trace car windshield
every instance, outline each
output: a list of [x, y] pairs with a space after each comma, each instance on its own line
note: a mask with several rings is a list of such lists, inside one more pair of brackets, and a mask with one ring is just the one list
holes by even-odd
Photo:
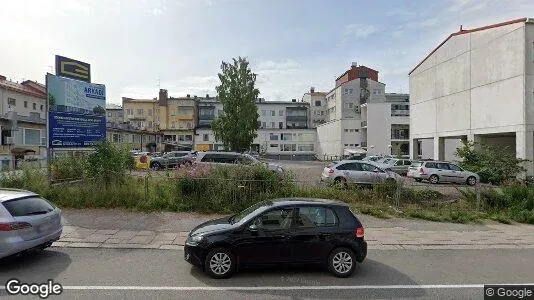
[[229, 223], [232, 224], [238, 223], [244, 220], [248, 216], [254, 212], [258, 210], [262, 210], [266, 207], [272, 205], [272, 202], [268, 201], [263, 201], [265, 202], [260, 202], [240, 212], [240, 213], [236, 214], [229, 218]]

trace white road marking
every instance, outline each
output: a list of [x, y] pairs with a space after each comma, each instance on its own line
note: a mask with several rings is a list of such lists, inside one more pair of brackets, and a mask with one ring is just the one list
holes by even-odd
[[[434, 285], [372, 285], [350, 286], [264, 286], [229, 286], [225, 287], [203, 286], [145, 286], [63, 286], [63, 290], [106, 290], [111, 291], [116, 290], [139, 291], [260, 291], [271, 290], [275, 291], [296, 290], [380, 290], [403, 289], [466, 289], [483, 288], [485, 284], [456, 284], [442, 285], [432, 284]], [[498, 285], [534, 285], [533, 283], [523, 284], [495, 284]], [[1, 288], [5, 290], [5, 286]], [[493, 284], [486, 284], [487, 285], [495, 285]]]

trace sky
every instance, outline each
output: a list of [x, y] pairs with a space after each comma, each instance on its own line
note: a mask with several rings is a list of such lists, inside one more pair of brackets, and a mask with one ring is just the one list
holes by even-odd
[[107, 102], [120, 104], [122, 97], [139, 98], [157, 98], [159, 88], [167, 89], [170, 96], [215, 94], [221, 63], [239, 56], [246, 57], [253, 72], [257, 74], [257, 86], [265, 100], [285, 100], [298, 99], [313, 86], [316, 91], [329, 91], [334, 87], [335, 79], [350, 67], [352, 61], [379, 71], [379, 81], [386, 84], [386, 92], [409, 93], [408, 72], [443, 40], [450, 34], [459, 30], [460, 25], [467, 29], [524, 17], [534, 17], [534, 1], [530, 0], [383, 0], [367, 1], [345, 0], [97, 0], [1, 0], [0, 19], [3, 25], [0, 31], [0, 74], [14, 81], [33, 80], [43, 83], [47, 72], [53, 73], [55, 54], [91, 63], [92, 82], [106, 84]]

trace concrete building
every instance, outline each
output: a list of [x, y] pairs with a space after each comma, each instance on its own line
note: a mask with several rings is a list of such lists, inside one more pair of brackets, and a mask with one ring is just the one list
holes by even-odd
[[[423, 156], [430, 151], [434, 159], [451, 159], [459, 140], [469, 140], [477, 142], [502, 146], [509, 146], [518, 158], [534, 160], [534, 30], [534, 19], [524, 18], [507, 22], [467, 30], [460, 27], [459, 31], [450, 35], [409, 73], [411, 102], [410, 107], [410, 140], [412, 157]], [[533, 165], [531, 161], [527, 167], [529, 174], [533, 175]]]
[[108, 141], [120, 144], [129, 150], [150, 151], [163, 151], [162, 143], [163, 139], [161, 132], [148, 131], [144, 131], [133, 128], [133, 126], [128, 124], [124, 124], [108, 123], [106, 130], [106, 137]]
[[[336, 79], [335, 88], [325, 94], [325, 105], [320, 106], [319, 111], [325, 110], [325, 122], [317, 125], [317, 135], [318, 145], [317, 154], [320, 159], [328, 159], [351, 154], [361, 154], [374, 155], [378, 154], [399, 155], [408, 155], [409, 143], [407, 134], [409, 125], [409, 119], [407, 115], [406, 106], [409, 97], [405, 94], [385, 94], [385, 84], [378, 81], [378, 71], [353, 63], [350, 69]], [[311, 91], [302, 96], [307, 102], [311, 100]]]
[[158, 129], [155, 123], [156, 119], [157, 99], [135, 99], [124, 97], [122, 99], [122, 105], [124, 112], [124, 122], [128, 123], [134, 126], [134, 128], [140, 130], [155, 131]]
[[31, 163], [45, 165], [47, 152], [46, 149], [46, 90], [44, 85], [28, 80], [19, 83], [7, 80], [5, 76], [0, 76], [0, 130], [1, 134], [0, 139], [0, 168], [5, 169], [10, 169], [19, 167], [21, 163]]
[[106, 120], [107, 124], [120, 124], [124, 123], [124, 114], [123, 109], [121, 106], [114, 104], [110, 103], [106, 103]]
[[316, 92], [314, 87], [310, 87], [310, 92], [304, 94], [301, 101], [304, 102], [309, 103], [310, 107], [310, 117], [311, 121], [310, 126], [312, 128], [317, 128], [318, 125], [323, 124], [327, 121], [326, 101], [326, 97], [327, 93], [323, 92]]

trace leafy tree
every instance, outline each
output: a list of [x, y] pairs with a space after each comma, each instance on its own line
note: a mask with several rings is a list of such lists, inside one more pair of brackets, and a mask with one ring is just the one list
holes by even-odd
[[108, 141], [101, 142], [95, 146], [95, 152], [89, 155], [87, 160], [86, 173], [89, 180], [102, 184], [107, 187], [113, 184], [120, 184], [125, 182], [126, 171], [129, 166], [130, 154], [124, 149], [119, 147], [119, 146]]
[[513, 151], [508, 147], [497, 147], [489, 145], [479, 144], [469, 141], [464, 143], [461, 147], [457, 148], [456, 155], [458, 157], [462, 160], [460, 166], [468, 170], [479, 174], [482, 182], [490, 182], [496, 184], [502, 183], [504, 181], [515, 177], [526, 170], [523, 165], [523, 163], [529, 160], [518, 159]]
[[220, 81], [220, 85], [216, 87], [219, 99], [223, 106], [223, 115], [213, 121], [212, 126], [216, 139], [222, 141], [225, 147], [231, 150], [240, 152], [248, 150], [257, 134], [259, 113], [257, 111], [256, 100], [259, 94], [259, 90], [255, 88], [256, 74], [252, 73], [249, 67], [249, 62], [244, 58], [239, 57], [238, 59], [233, 58], [233, 64], [222, 62], [221, 68], [222, 72], [218, 74]]

